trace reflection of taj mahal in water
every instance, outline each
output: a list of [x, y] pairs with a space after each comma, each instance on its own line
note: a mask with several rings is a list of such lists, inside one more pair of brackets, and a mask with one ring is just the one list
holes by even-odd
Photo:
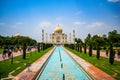
[[[67, 34], [64, 33], [62, 28], [59, 24], [54, 30], [54, 32], [50, 34], [49, 38], [50, 36], [50, 42], [47, 43], [58, 44], [62, 44], [71, 43], [75, 42], [73, 40], [75, 37], [75, 30], [73, 30], [73, 34], [72, 39], [71, 41], [71, 32], [69, 35], [69, 41], [68, 38]], [[42, 42], [44, 42], [44, 30], [42, 30]], [[46, 34], [46, 36], [46, 43], [48, 40], [47, 41], [48, 38]]]

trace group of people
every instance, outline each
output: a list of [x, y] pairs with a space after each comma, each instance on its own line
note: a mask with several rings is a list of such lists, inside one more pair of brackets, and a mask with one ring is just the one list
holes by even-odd
[[3, 53], [2, 56], [4, 60], [8, 55], [8, 57], [9, 59], [12, 55], [12, 49], [3, 49]]
[[[13, 52], [11, 51], [15, 51], [17, 53], [22, 53], [23, 51], [22, 47], [16, 48], [18, 47], [10, 47], [12, 48], [7, 48], [9, 49], [5, 48], [3, 49], [2, 53], [2, 57], [3, 59], [10, 58], [14, 55], [12, 54]], [[37, 47], [31, 46], [29, 46], [26, 50], [28, 53], [32, 51], [33, 48], [37, 49], [35, 48]]]

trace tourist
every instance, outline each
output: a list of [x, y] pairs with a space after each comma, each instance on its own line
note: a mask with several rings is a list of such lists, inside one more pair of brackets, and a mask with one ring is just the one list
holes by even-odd
[[10, 49], [8, 49], [8, 58], [10, 58], [12, 53], [12, 50]]
[[28, 52], [31, 52], [31, 47], [29, 47], [28, 50]]
[[19, 50], [21, 54], [22, 52], [22, 48], [20, 46]]
[[7, 51], [6, 51], [4, 47], [3, 52], [2, 56], [4, 60], [5, 59]]
[[108, 49], [106, 49], [106, 56], [108, 56]]

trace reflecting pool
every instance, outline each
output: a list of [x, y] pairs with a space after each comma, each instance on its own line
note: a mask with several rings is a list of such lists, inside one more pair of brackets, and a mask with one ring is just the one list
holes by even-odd
[[66, 53], [62, 47], [58, 46], [57, 46], [51, 56], [49, 60], [48, 61], [48, 62], [41, 73], [38, 75], [37, 80], [90, 80], [90, 76], [89, 78], [88, 75], [81, 69], [79, 65], [77, 65], [77, 63]]

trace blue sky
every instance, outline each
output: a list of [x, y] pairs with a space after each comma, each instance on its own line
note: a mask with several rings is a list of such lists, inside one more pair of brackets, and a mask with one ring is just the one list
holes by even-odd
[[[53, 32], [55, 27], [59, 24], [62, 26], [64, 32], [69, 35], [70, 32], [71, 34], [74, 28], [77, 35], [75, 36], [83, 39], [88, 35], [86, 34], [91, 33], [92, 35], [97, 34], [107, 34], [109, 31], [116, 30], [120, 33], [120, 0], [0, 0], [0, 35], [7, 36], [11, 36], [15, 34], [15, 33], [19, 33], [24, 36], [29, 36], [36, 40], [40, 42], [41, 40], [41, 32], [43, 28], [46, 31], [44, 32], [49, 34]], [[69, 41], [69, 36], [68, 39]]]

